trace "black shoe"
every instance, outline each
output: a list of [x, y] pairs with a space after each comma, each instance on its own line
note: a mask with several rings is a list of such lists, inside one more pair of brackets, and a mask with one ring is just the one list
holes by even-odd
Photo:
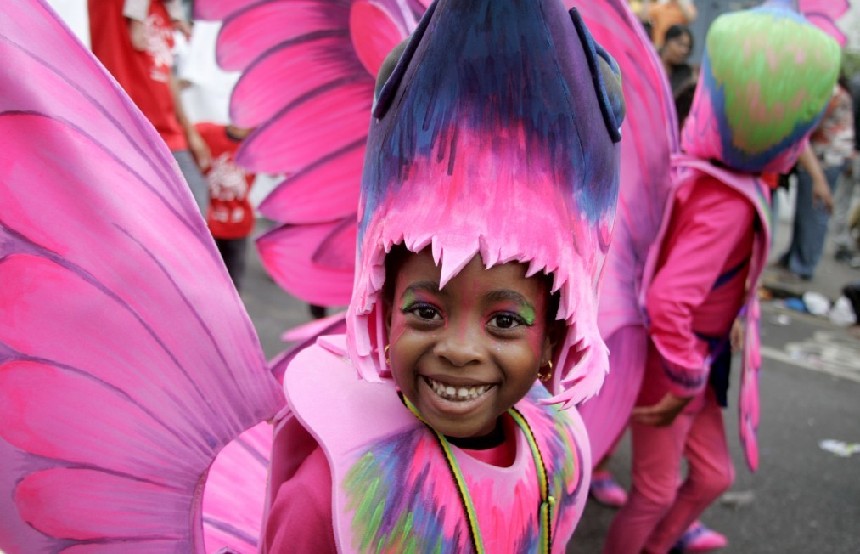
[[839, 262], [847, 263], [851, 263], [852, 259], [854, 256], [850, 249], [844, 246], [839, 246], [836, 251], [834, 255], [835, 260]]
[[327, 317], [327, 310], [325, 307], [312, 304], [309, 304], [309, 309], [311, 316], [315, 319], [321, 319]]

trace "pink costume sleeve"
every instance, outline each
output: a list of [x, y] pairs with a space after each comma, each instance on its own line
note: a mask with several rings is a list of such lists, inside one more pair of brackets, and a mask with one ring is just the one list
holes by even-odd
[[[751, 236], [755, 214], [754, 207], [741, 194], [709, 177], [703, 177], [678, 192], [660, 258], [660, 266], [647, 293], [646, 308], [650, 321], [649, 334], [661, 358], [669, 391], [681, 397], [691, 397], [701, 391], [707, 383], [710, 361], [707, 344], [696, 336], [694, 322], [698, 310], [708, 299], [712, 290], [732, 257], [736, 258], [739, 245]], [[718, 318], [731, 322], [737, 313], [731, 313]]]
[[322, 449], [317, 448], [306, 459], [293, 477], [280, 486], [270, 510], [263, 552], [274, 554], [290, 552], [336, 553], [332, 515], [332, 486], [329, 466]]

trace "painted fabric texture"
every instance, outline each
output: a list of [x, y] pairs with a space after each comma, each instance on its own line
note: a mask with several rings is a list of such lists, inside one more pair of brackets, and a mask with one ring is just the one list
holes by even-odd
[[348, 350], [362, 378], [378, 381], [386, 341], [379, 298], [384, 283], [384, 256], [395, 244], [403, 244], [413, 253], [429, 247], [442, 273], [442, 286], [478, 253], [487, 267], [512, 261], [528, 264], [530, 275], [542, 272], [553, 275], [553, 290], [560, 293], [559, 319], [567, 321], [568, 331], [557, 358], [552, 389], [563, 401], [576, 402], [593, 394], [602, 382], [607, 354], [596, 325], [595, 291], [612, 227], [617, 192], [619, 127], [624, 111], [615, 61], [594, 41], [575, 11], [569, 14], [559, 2], [483, 1], [466, 3], [441, 0], [430, 7], [377, 98], [370, 130], [360, 203], [358, 268], [347, 321]]

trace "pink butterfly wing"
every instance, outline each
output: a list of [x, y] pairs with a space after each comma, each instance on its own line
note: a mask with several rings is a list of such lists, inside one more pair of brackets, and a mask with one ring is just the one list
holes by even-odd
[[241, 149], [237, 161], [253, 170], [290, 175], [260, 206], [266, 217], [288, 226], [259, 240], [258, 249], [265, 266], [288, 292], [306, 301], [324, 305], [345, 305], [351, 293], [356, 233], [342, 228], [336, 235], [353, 241], [342, 246], [320, 228], [350, 215], [353, 220], [345, 225], [354, 225], [376, 73], [385, 56], [413, 30], [426, 5], [413, 0], [343, 1], [322, 0], [262, 1], [243, 6], [235, 2], [201, 0], [196, 4], [199, 15], [225, 20], [218, 42], [218, 62], [230, 68], [244, 71], [231, 100], [231, 115], [239, 125], [256, 127]]
[[354, 270], [353, 260], [357, 229], [354, 216], [352, 215], [332, 222], [298, 225], [285, 225], [273, 230], [257, 239], [257, 246], [266, 269], [280, 286], [313, 304], [329, 306], [343, 306], [349, 304]]
[[601, 289], [599, 315], [601, 333], [606, 337], [626, 325], [641, 325], [643, 321], [638, 306], [638, 288], [644, 268], [644, 260], [659, 230], [667, 198], [671, 189], [670, 168], [671, 155], [678, 151], [677, 125], [674, 105], [660, 61], [638, 22], [625, 3], [619, 0], [605, 0], [601, 2], [568, 2], [579, 11], [597, 42], [611, 54], [620, 67], [627, 114], [622, 125], [620, 189], [614, 229]]
[[10, 551], [117, 552], [152, 552], [203, 551], [199, 488], [216, 453], [246, 429], [273, 415], [284, 402], [276, 382], [268, 371], [256, 335], [173, 160], [160, 138], [108, 75], [41, 0], [9, 0], [0, 25], [0, 197], [0, 417], [0, 448], [5, 454], [0, 469], [0, 547]]

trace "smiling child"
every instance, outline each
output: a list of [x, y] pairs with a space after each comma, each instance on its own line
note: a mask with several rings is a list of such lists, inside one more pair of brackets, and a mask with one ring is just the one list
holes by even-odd
[[264, 552], [563, 552], [583, 509], [591, 467], [587, 440], [574, 404], [594, 394], [606, 371], [607, 353], [596, 326], [595, 292], [612, 225], [618, 184], [618, 140], [624, 108], [617, 65], [593, 40], [576, 11], [567, 12], [560, 0], [441, 0], [431, 5], [406, 47], [396, 49], [384, 64], [369, 133], [359, 210], [357, 271], [345, 336], [325, 337], [296, 356], [283, 377], [289, 410], [277, 421]]

